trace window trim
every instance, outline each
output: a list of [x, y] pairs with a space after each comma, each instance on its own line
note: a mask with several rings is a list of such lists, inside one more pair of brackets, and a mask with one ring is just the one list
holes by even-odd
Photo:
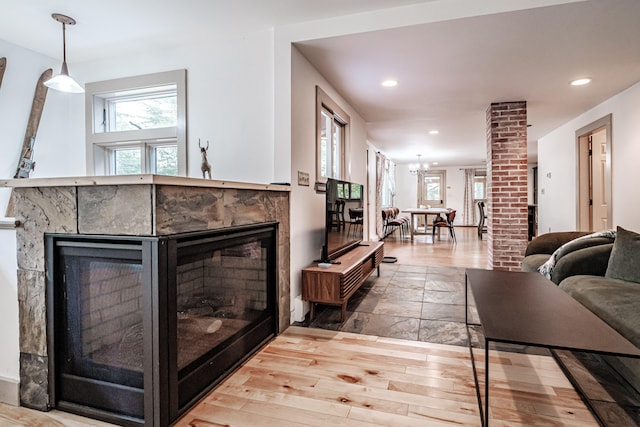
[[[175, 139], [178, 153], [178, 176], [187, 176], [186, 117], [186, 70], [177, 70], [122, 78], [90, 83], [85, 84], [85, 115], [87, 171], [87, 175], [109, 175], [109, 152], [111, 148], [130, 145], [144, 145], [159, 141]], [[149, 92], [148, 89], [156, 87], [160, 90], [169, 85], [176, 85], [177, 103], [177, 122], [175, 127], [95, 133], [95, 124], [102, 122], [102, 109], [96, 108], [99, 95], [108, 94], [123, 91], [134, 91]]]
[[339, 176], [330, 178], [342, 180], [347, 180], [346, 172], [347, 154], [347, 147], [349, 147], [350, 121], [349, 115], [318, 86], [316, 86], [316, 183], [326, 183], [327, 177], [321, 176], [321, 163], [322, 159], [321, 150], [322, 114], [323, 110], [330, 112], [333, 116], [333, 120], [339, 122], [343, 127], [344, 131], [340, 143], [340, 163]]

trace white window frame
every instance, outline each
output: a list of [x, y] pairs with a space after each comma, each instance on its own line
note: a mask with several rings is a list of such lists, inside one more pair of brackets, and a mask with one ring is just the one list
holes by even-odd
[[[186, 176], [187, 172], [186, 127], [186, 70], [171, 71], [90, 83], [85, 84], [87, 175], [109, 175], [113, 173], [112, 159], [113, 150], [119, 148], [128, 148], [137, 146], [142, 149], [143, 166], [142, 173], [152, 173], [147, 167], [150, 161], [149, 147], [173, 144], [177, 146], [178, 160], [178, 176]], [[177, 103], [177, 123], [175, 127], [107, 132], [97, 128], [103, 123], [104, 99], [105, 94], [123, 93], [135, 91], [146, 93], [154, 92], [153, 88], [158, 88], [157, 92], [161, 92], [171, 85], [176, 85]]]

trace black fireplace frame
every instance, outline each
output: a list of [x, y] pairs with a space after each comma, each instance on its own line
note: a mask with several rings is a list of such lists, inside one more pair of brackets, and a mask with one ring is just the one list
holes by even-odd
[[[47, 302], [47, 342], [49, 350], [49, 406], [58, 409], [125, 426], [168, 426], [177, 419], [260, 348], [278, 334], [278, 226], [277, 221], [163, 236], [128, 236], [65, 234], [45, 234]], [[143, 338], [143, 388], [127, 390], [133, 405], [143, 404], [143, 416], [132, 415], [101, 407], [102, 401], [95, 405], [74, 402], [61, 398], [61, 386], [71, 381], [85, 399], [91, 400], [92, 381], [61, 378], [56, 370], [60, 351], [61, 336], [66, 330], [60, 311], [64, 297], [57, 266], [61, 257], [60, 252], [62, 247], [83, 251], [90, 248], [113, 249], [125, 249], [131, 253], [139, 253], [142, 266]], [[179, 379], [177, 361], [177, 281], [178, 255], [202, 247], [217, 249], [228, 247], [230, 240], [263, 238], [267, 243], [267, 314], [248, 329], [243, 329], [217, 346], [221, 351], [206, 357], [206, 361], [183, 377]]]

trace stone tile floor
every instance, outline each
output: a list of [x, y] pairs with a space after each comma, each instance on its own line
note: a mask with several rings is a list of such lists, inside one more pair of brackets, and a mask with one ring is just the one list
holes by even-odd
[[344, 323], [340, 323], [340, 311], [338, 307], [318, 306], [316, 310], [316, 318], [308, 325], [313, 327], [412, 340], [433, 342], [463, 346], [467, 346], [467, 334], [465, 324], [464, 268], [395, 265], [383, 264], [380, 270], [380, 278], [374, 273], [349, 301], [348, 308], [348, 317]]
[[[462, 346], [468, 346], [468, 336], [465, 324], [465, 269], [453, 267], [417, 266], [397, 264], [381, 264], [380, 278], [374, 273], [349, 301], [347, 308], [347, 319], [340, 323], [340, 307], [317, 305], [315, 320], [307, 320], [299, 325], [325, 329], [412, 340]], [[586, 395], [606, 395], [611, 397], [602, 401], [593, 399], [588, 402], [595, 408], [605, 425], [611, 427], [640, 425], [640, 396], [622, 382], [612, 381], [613, 377], [607, 366], [596, 357], [579, 353], [574, 353], [566, 364], [580, 367], [569, 370], [583, 387]], [[549, 355], [549, 350], [526, 346], [505, 345], [499, 348], [503, 350]], [[471, 338], [474, 347], [482, 347], [483, 341], [479, 327], [471, 327]], [[469, 310], [471, 323], [478, 323], [472, 299]], [[582, 368], [588, 362], [589, 370]], [[619, 405], [615, 402], [626, 402]]]

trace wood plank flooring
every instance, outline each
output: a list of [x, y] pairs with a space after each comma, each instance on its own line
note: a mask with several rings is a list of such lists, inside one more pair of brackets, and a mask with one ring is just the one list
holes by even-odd
[[[464, 347], [420, 342], [292, 326], [264, 348], [180, 420], [176, 423], [177, 427], [248, 426], [420, 426], [480, 425], [479, 415], [468, 349]], [[596, 422], [551, 357], [492, 351], [490, 355], [490, 392], [491, 398], [490, 423], [494, 426], [544, 425], [553, 426], [596, 426]]]
[[385, 247], [385, 256], [393, 256], [398, 258], [398, 263], [416, 266], [443, 266], [473, 268], [487, 268], [488, 263], [487, 258], [488, 243], [486, 233], [481, 240], [477, 236], [477, 227], [456, 227], [457, 244], [453, 242], [446, 232], [442, 232], [440, 238], [436, 235], [435, 242], [430, 234], [416, 234], [413, 241], [408, 237], [401, 238], [398, 230], [384, 239]]

